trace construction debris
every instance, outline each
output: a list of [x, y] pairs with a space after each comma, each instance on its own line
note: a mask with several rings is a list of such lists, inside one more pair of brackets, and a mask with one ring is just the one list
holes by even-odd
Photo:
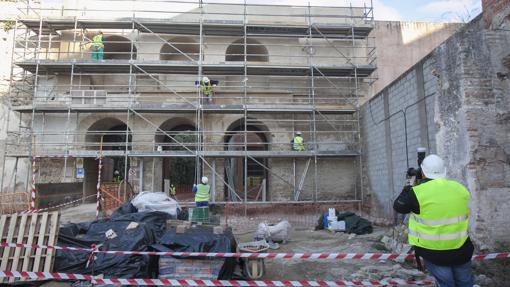
[[322, 230], [329, 227], [327, 226], [332, 223], [329, 222], [344, 222], [345, 227], [339, 223], [335, 223], [339, 229], [343, 226], [346, 233], [353, 233], [359, 235], [372, 233], [373, 229], [372, 224], [367, 220], [359, 216], [352, 212], [347, 212], [341, 213], [337, 211], [335, 213], [336, 215], [334, 221], [329, 221], [328, 218], [330, 217], [328, 212], [324, 213], [318, 220], [316, 225], [315, 230]]
[[290, 239], [291, 227], [290, 223], [285, 220], [273, 225], [269, 224], [265, 222], [260, 223], [254, 236], [255, 240], [259, 240], [264, 239], [270, 242], [281, 242], [285, 243]]

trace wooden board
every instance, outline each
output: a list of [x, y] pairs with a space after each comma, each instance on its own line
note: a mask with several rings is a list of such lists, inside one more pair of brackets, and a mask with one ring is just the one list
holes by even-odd
[[[16, 214], [6, 215], [1, 215], [0, 220], [0, 240], [3, 242], [25, 244], [55, 245], [57, 241], [59, 222], [59, 214], [56, 210], [55, 212], [50, 212], [27, 214], [20, 215]], [[53, 249], [36, 249], [24, 248], [0, 247], [0, 270], [7, 271], [17, 271], [52, 272], [54, 257], [55, 253]], [[0, 278], [0, 283], [11, 283], [19, 280], [12, 278]]]

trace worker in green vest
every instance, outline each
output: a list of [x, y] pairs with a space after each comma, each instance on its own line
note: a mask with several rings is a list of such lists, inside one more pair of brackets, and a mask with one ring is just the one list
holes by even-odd
[[112, 179], [114, 183], [120, 183], [123, 179], [118, 170], [115, 170], [114, 172], [113, 179]]
[[305, 151], [304, 140], [300, 131], [296, 131], [295, 135], [291, 142], [292, 146], [292, 149], [295, 151]]
[[175, 198], [176, 196], [176, 186], [175, 188], [174, 184], [171, 184], [169, 188], [169, 193], [172, 198]]
[[103, 34], [100, 30], [99, 33], [93, 37], [92, 42], [92, 47], [91, 45], [92, 53], [92, 59], [95, 60], [103, 60], [104, 50], [103, 38]]
[[473, 287], [471, 268], [471, 259], [474, 249], [473, 245], [468, 235], [469, 225], [469, 207], [470, 193], [463, 185], [455, 181], [446, 179], [446, 169], [443, 160], [438, 156], [433, 154], [426, 157], [421, 164], [421, 171], [424, 178], [418, 186], [406, 186], [394, 203], [394, 208], [397, 212], [405, 214], [410, 213], [408, 238], [409, 244], [414, 246], [419, 268], [421, 262], [420, 258], [424, 259], [426, 267], [436, 279], [438, 286], [445, 287]]
[[211, 81], [208, 77], [204, 76], [200, 82], [200, 86], [203, 98], [204, 98], [206, 103], [211, 104], [212, 104], [212, 98], [214, 94], [213, 87], [215, 87], [218, 85], [218, 81], [212, 80]]
[[208, 204], [210, 193], [210, 186], [208, 183], [208, 178], [204, 175], [201, 179], [201, 183], [197, 185], [195, 183], [193, 186], [192, 192], [195, 193], [195, 201], [196, 207], [204, 207], [208, 206]]

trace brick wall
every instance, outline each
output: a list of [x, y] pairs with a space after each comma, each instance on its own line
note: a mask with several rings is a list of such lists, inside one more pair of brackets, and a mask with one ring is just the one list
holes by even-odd
[[[371, 199], [373, 215], [391, 219], [393, 214], [391, 203], [404, 183], [404, 174], [408, 161], [411, 166], [416, 165], [415, 148], [420, 145], [444, 158], [448, 172], [447, 176], [464, 184], [471, 193], [471, 236], [480, 247], [492, 248], [510, 243], [508, 228], [502, 228], [510, 215], [510, 132], [510, 79], [498, 78], [496, 73], [510, 73], [503, 63], [509, 53], [510, 35], [505, 31], [496, 29], [486, 30], [484, 17], [479, 16], [401, 76], [362, 107], [363, 122], [364, 168], [368, 175], [366, 187]], [[403, 122], [405, 111], [407, 126]], [[502, 22], [504, 29], [509, 23]], [[406, 157], [406, 134], [408, 152]]]
[[482, 0], [482, 5], [484, 17], [485, 28], [488, 28], [492, 26], [498, 26], [504, 18], [510, 14], [510, 0]]

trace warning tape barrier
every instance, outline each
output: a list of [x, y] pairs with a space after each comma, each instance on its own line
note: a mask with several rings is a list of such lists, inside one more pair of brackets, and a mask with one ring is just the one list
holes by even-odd
[[339, 281], [297, 281], [287, 280], [283, 281], [265, 280], [254, 281], [252, 280], [215, 280], [181, 279], [124, 279], [118, 278], [106, 279], [90, 275], [61, 273], [37, 272], [0, 271], [0, 277], [19, 278], [42, 279], [73, 280], [82, 280], [89, 281], [93, 284], [108, 284], [120, 286], [125, 285], [152, 286], [227, 286], [244, 286], [275, 287], [326, 287], [349, 286], [389, 286], [416, 285], [429, 286], [435, 283], [430, 280], [414, 280], [392, 279], [376, 281], [347, 281], [343, 280]]
[[[253, 259], [257, 258], [262, 259], [281, 259], [322, 260], [414, 260], [414, 254], [400, 253], [221, 253], [199, 252], [167, 252], [145, 251], [118, 251], [100, 250], [96, 248], [86, 248], [59, 246], [53, 246], [33, 244], [27, 244], [0, 242], [0, 247], [24, 248], [39, 249], [49, 249], [73, 251], [125, 255], [138, 255], [161, 256], [197, 257], [243, 258]], [[494, 253], [475, 255], [471, 258], [476, 261], [509, 258], [510, 258], [510, 252], [503, 252], [499, 253]]]
[[48, 211], [54, 209], [60, 208], [66, 206], [79, 202], [91, 197], [96, 196], [96, 194], [94, 194], [87, 196], [71, 201], [57, 205], [48, 207], [49, 208], [37, 209], [32, 209], [24, 211], [18, 212], [18, 214], [30, 214]]

